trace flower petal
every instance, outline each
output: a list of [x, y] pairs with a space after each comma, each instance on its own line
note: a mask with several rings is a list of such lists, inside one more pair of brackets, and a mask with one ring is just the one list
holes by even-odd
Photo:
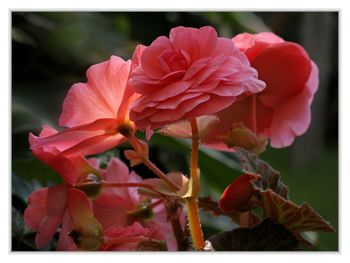
[[58, 186], [48, 187], [37, 190], [31, 194], [28, 198], [28, 206], [25, 211], [24, 216], [24, 220], [26, 225], [37, 232], [36, 239], [35, 239], [37, 247], [41, 248], [48, 244], [53, 237], [58, 227], [62, 221], [65, 209], [66, 203], [67, 185], [60, 185]]
[[63, 104], [63, 110], [59, 121], [61, 126], [73, 127], [93, 122], [99, 119], [110, 118], [117, 118], [119, 106], [121, 106], [128, 80], [131, 63], [130, 61], [126, 62], [120, 58], [113, 55], [110, 60], [92, 66], [88, 69], [87, 74], [88, 82], [74, 84], [68, 93]]
[[282, 103], [289, 98], [298, 95], [303, 90], [311, 72], [311, 65], [309, 57], [303, 48], [296, 44], [292, 43], [280, 43], [267, 48], [255, 57], [254, 61], [252, 61], [252, 65], [259, 73], [259, 78], [265, 82], [267, 87], [259, 96], [259, 100], [267, 106], [272, 107]]

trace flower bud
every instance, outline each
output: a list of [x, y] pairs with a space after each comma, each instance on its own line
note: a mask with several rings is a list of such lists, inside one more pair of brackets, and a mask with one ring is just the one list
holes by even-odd
[[77, 185], [76, 183], [76, 188], [77, 188], [85, 193], [88, 197], [93, 198], [97, 196], [98, 196], [101, 191], [101, 175], [98, 173], [89, 173], [79, 179]]
[[249, 129], [247, 128], [240, 122], [241, 123], [235, 123], [227, 137], [225, 139], [225, 143], [230, 147], [240, 147], [247, 150], [257, 154], [261, 153], [265, 150], [267, 142], [267, 140], [265, 137], [259, 136], [254, 133]]
[[250, 201], [254, 194], [254, 188], [252, 184], [253, 180], [254, 181], [260, 180], [260, 176], [256, 174], [251, 174], [245, 173], [233, 181], [224, 191], [220, 199], [219, 204], [220, 207], [223, 211], [228, 212], [232, 211], [239, 212], [244, 212], [249, 210]]
[[127, 211], [127, 215], [131, 216], [136, 219], [142, 219], [149, 220], [153, 218], [153, 210], [150, 208], [148, 206], [150, 202], [151, 201], [146, 200], [146, 201], [138, 205], [139, 206], [135, 209]]

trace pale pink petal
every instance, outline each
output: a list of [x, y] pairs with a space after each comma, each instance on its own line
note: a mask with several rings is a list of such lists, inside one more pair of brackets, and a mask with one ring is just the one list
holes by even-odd
[[87, 72], [88, 83], [78, 83], [72, 86], [67, 95], [63, 104], [63, 110], [60, 119], [60, 125], [62, 126], [73, 127], [93, 122], [99, 119], [110, 118], [117, 118], [118, 114], [118, 109], [121, 105], [128, 79], [131, 63], [130, 61], [126, 62], [120, 58], [113, 55], [108, 61], [97, 64], [90, 67]]
[[[129, 170], [126, 164], [117, 158], [113, 158], [110, 162], [103, 176], [104, 180], [108, 182], [123, 183], [141, 182], [142, 180], [140, 176], [133, 172], [129, 173]], [[136, 206], [139, 200], [139, 197], [137, 193], [137, 188], [132, 188], [122, 187], [120, 188], [115, 188], [111, 190], [114, 194], [124, 198], [124, 199], [129, 201]]]
[[236, 36], [232, 39], [236, 46], [245, 52], [248, 48], [255, 47], [258, 43], [259, 42], [270, 44], [280, 43], [284, 42], [284, 40], [273, 33], [271, 32], [263, 32], [261, 33], [256, 34], [244, 33], [236, 35]]
[[118, 133], [113, 133], [115, 134], [104, 134], [100, 135], [92, 136], [70, 148], [62, 152], [62, 155], [69, 156], [85, 156], [100, 153], [110, 149], [119, 145], [123, 143], [128, 139], [122, 135]]

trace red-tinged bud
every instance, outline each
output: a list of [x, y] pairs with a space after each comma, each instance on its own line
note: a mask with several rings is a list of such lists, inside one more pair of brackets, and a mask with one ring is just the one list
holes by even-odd
[[140, 140], [135, 137], [130, 137], [129, 140], [132, 145], [134, 149], [135, 150], [126, 150], [124, 151], [125, 157], [129, 160], [132, 167], [144, 162], [144, 159], [148, 159], [149, 150], [148, 145], [145, 141]]
[[229, 185], [224, 191], [219, 201], [219, 205], [222, 210], [226, 212], [234, 211], [239, 212], [243, 212], [249, 210], [249, 203], [255, 191], [253, 187], [252, 182], [260, 179], [260, 176], [256, 174], [249, 174], [247, 173], [240, 176]]
[[247, 128], [241, 123], [235, 123], [232, 128], [230, 132], [225, 139], [225, 143], [230, 147], [240, 147], [257, 154], [264, 152], [266, 147], [267, 141], [266, 137], [259, 136]]

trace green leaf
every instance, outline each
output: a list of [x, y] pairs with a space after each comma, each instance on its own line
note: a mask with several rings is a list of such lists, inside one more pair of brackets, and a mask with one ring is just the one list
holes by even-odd
[[281, 176], [279, 172], [274, 169], [266, 162], [259, 159], [257, 155], [250, 152], [241, 148], [235, 148], [235, 153], [239, 159], [241, 163], [243, 171], [249, 173], [259, 174], [261, 176], [261, 180], [254, 182], [254, 186], [260, 190], [270, 189], [284, 198], [288, 199], [288, 188], [281, 180]]
[[270, 190], [259, 192], [262, 199], [264, 211], [267, 217], [272, 219], [276, 222], [284, 226], [288, 229], [293, 232], [314, 231], [335, 232], [335, 230], [330, 223], [326, 221], [314, 210], [306, 203], [299, 206], [290, 201], [285, 199], [279, 195]]
[[275, 223], [269, 219], [265, 219], [264, 221], [252, 228], [237, 228], [231, 231], [223, 232], [219, 233], [208, 238], [208, 240], [215, 251], [293, 251], [298, 250], [298, 241], [289, 230], [281, 225]]

